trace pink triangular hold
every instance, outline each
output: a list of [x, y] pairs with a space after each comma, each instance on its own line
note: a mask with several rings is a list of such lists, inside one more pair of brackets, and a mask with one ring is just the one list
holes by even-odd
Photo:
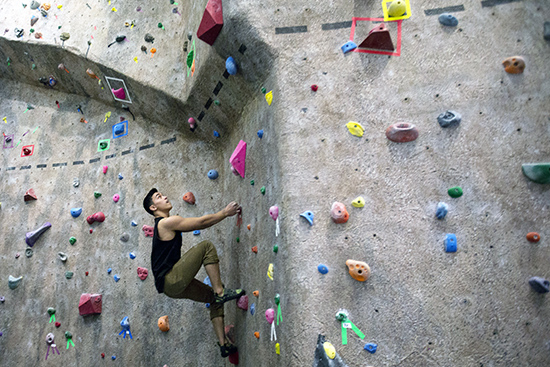
[[126, 100], [126, 94], [124, 88], [120, 88], [116, 90], [112, 89], [112, 91], [115, 97], [122, 100]]
[[197, 33], [197, 37], [212, 46], [219, 34], [223, 26], [223, 13], [222, 0], [209, 0], [205, 10], [200, 24]]
[[229, 161], [232, 166], [240, 175], [243, 179], [245, 176], [245, 167], [246, 153], [247, 143], [241, 140], [231, 156]]

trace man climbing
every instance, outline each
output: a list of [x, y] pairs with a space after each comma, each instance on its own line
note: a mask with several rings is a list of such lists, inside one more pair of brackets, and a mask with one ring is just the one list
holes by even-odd
[[[153, 187], [143, 201], [144, 209], [155, 218], [151, 258], [152, 270], [155, 280], [155, 286], [158, 292], [173, 298], [184, 298], [205, 303], [210, 303], [210, 316], [218, 341], [222, 357], [226, 357], [238, 350], [224, 335], [224, 303], [244, 295], [245, 291], [241, 289], [228, 289], [223, 286], [220, 275], [219, 262], [216, 249], [211, 241], [203, 241], [181, 255], [182, 239], [182, 232], [187, 232], [204, 229], [212, 226], [226, 218], [236, 215], [241, 209], [237, 202], [232, 202], [218, 213], [205, 215], [198, 218], [183, 218], [179, 216], [170, 216], [171, 204], [168, 198], [161, 193]], [[211, 287], [194, 278], [203, 264], [213, 286]]]

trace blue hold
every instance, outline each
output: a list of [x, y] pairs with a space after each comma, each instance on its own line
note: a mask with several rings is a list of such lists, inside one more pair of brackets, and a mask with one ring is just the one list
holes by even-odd
[[439, 202], [437, 206], [436, 213], [437, 220], [438, 219], [444, 219], [448, 212], [448, 206], [447, 204], [443, 202]]
[[120, 123], [115, 125], [114, 130], [115, 135], [119, 135], [123, 133], [124, 133], [124, 129], [125, 125], [122, 123]]
[[344, 54], [345, 54], [357, 48], [357, 44], [356, 44], [352, 41], [348, 41], [342, 46], [341, 47], [342, 50]]
[[445, 246], [445, 251], [448, 252], [456, 252], [457, 250], [457, 242], [456, 235], [454, 234], [447, 234], [444, 242]]
[[252, 317], [255, 313], [255, 303], [252, 303], [251, 307], [250, 305], [250, 310]]
[[232, 57], [228, 57], [226, 61], [226, 66], [227, 72], [231, 75], [236, 75], [237, 73], [237, 65], [235, 61]]
[[453, 27], [458, 25], [458, 19], [454, 16], [448, 13], [444, 13], [439, 16], [439, 22], [443, 25], [447, 26], [451, 26]]
[[211, 170], [207, 173], [209, 179], [214, 180], [218, 178], [218, 172], [215, 170]]
[[120, 172], [118, 176], [119, 180], [122, 180], [123, 178], [122, 174]]
[[257, 134], [260, 139], [262, 139], [264, 134], [264, 133], [263, 129], [262, 129], [258, 131]]
[[194, 230], [193, 233], [193, 235], [200, 235], [200, 230]]
[[82, 208], [72, 208], [70, 211], [72, 216], [75, 218], [79, 217], [80, 216], [82, 212]]
[[137, 223], [134, 221], [132, 221], [131, 224], [131, 226], [135, 226], [133, 227], [137, 226]]
[[208, 276], [204, 279], [203, 283], [211, 287], [212, 286], [209, 276]]
[[220, 136], [219, 132], [215, 131], [213, 133], [214, 137], [220, 137]]
[[539, 293], [548, 293], [550, 290], [550, 282], [544, 278], [538, 277], [534, 277], [530, 278], [529, 283], [533, 290], [534, 290]]
[[210, 303], [206, 303], [205, 306], [206, 308], [210, 308]]
[[327, 272], [329, 271], [327, 266], [323, 264], [319, 264], [317, 269], [318, 269], [319, 272], [324, 275], [325, 274], [329, 273]]
[[117, 275], [115, 273], [114, 278], [115, 282], [118, 282], [121, 278]]
[[112, 360], [116, 360], [116, 356], [114, 355], [110, 358], [112, 358]]
[[113, 269], [109, 268], [107, 270], [108, 274], [111, 274], [112, 270]]
[[312, 211], [306, 211], [300, 214], [300, 216], [304, 218], [309, 222], [310, 226], [312, 226], [313, 225], [314, 215]]
[[366, 350], [372, 354], [374, 354], [376, 352], [377, 348], [377, 344], [373, 343], [368, 343], [364, 345], [364, 350]]
[[136, 256], [132, 251], [129, 255], [129, 256], [131, 259], [135, 259], [136, 257]]

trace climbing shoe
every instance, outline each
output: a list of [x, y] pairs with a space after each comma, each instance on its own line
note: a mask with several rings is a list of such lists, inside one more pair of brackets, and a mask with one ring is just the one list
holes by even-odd
[[215, 294], [215, 298], [214, 303], [218, 304], [222, 304], [231, 300], [236, 299], [240, 297], [245, 294], [245, 290], [241, 289], [228, 289], [224, 288], [222, 296]]
[[229, 355], [234, 353], [237, 352], [237, 347], [234, 345], [226, 342], [224, 345], [217, 344], [220, 346], [221, 356], [224, 358], [228, 357]]

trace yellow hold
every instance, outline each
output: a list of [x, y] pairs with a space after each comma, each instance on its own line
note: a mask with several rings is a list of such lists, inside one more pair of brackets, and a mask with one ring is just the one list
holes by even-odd
[[365, 202], [364, 198], [360, 196], [361, 197], [358, 197], [352, 201], [352, 206], [359, 208], [360, 208], [364, 207], [365, 203]]
[[330, 359], [334, 359], [336, 357], [336, 353], [335, 348], [330, 342], [324, 342], [323, 345], [325, 352]]
[[134, 60], [137, 64], [138, 62], [138, 57], [134, 57], [133, 61]]
[[268, 268], [267, 275], [272, 281], [273, 279], [273, 275], [274, 267], [272, 263], [270, 264], [269, 264]]
[[358, 123], [356, 122], [351, 121], [347, 123], [346, 126], [351, 134], [355, 136], [362, 137], [364, 132], [364, 127]]
[[393, 0], [388, 9], [388, 14], [392, 17], [398, 17], [404, 15], [406, 12], [406, 4], [405, 0]]
[[271, 91], [269, 92], [265, 95], [265, 98], [269, 106], [272, 104], [273, 96], [273, 92]]
[[275, 348], [276, 354], [280, 355], [280, 344], [278, 343], [276, 343]]

